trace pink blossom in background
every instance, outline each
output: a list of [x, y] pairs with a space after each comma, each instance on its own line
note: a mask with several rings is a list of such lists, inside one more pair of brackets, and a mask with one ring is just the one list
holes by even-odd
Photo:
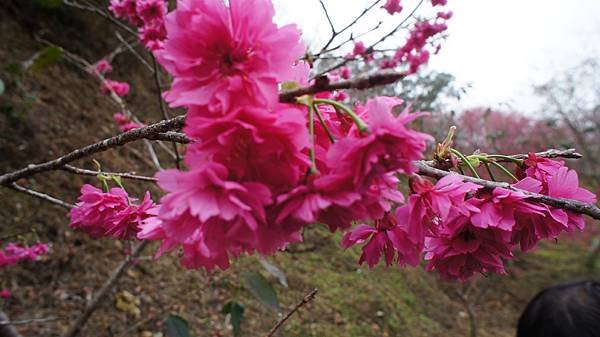
[[123, 113], [119, 112], [119, 113], [114, 113], [113, 118], [115, 121], [119, 126], [119, 130], [122, 132], [126, 132], [145, 126], [142, 124], [140, 124], [133, 121], [126, 117]]
[[228, 7], [221, 1], [189, 0], [179, 0], [177, 10], [167, 15], [166, 20], [167, 38], [164, 44], [164, 48], [156, 53], [158, 60], [174, 78], [171, 89], [165, 94], [165, 98], [174, 106], [198, 105], [208, 106], [211, 111], [228, 112], [235, 98], [236, 104], [258, 103], [263, 106], [269, 106], [278, 101], [278, 81], [292, 77], [294, 62], [304, 54], [304, 47], [300, 41], [300, 34], [296, 26], [290, 25], [279, 28], [273, 22], [274, 10], [270, 0], [231, 0]]
[[35, 245], [28, 247], [13, 243], [8, 243], [4, 248], [0, 250], [0, 267], [9, 266], [14, 265], [22, 261], [34, 261], [38, 260], [40, 256], [45, 255], [49, 252], [49, 248], [47, 244], [43, 243], [36, 243]]
[[400, 13], [401, 12], [403, 8], [400, 3], [402, 2], [399, 0], [387, 0], [387, 1], [383, 6], [390, 15], [392, 15], [396, 13]]
[[136, 0], [136, 13], [139, 18], [143, 21], [144, 25], [147, 25], [158, 21], [161, 25], [167, 12], [167, 2], [164, 0]]
[[0, 291], [0, 298], [6, 299], [10, 299], [12, 296], [11, 292], [8, 289], [4, 288]]
[[99, 61], [95, 64], [94, 69], [95, 73], [102, 75], [104, 75], [113, 71], [113, 69], [109, 62], [106, 60], [104, 59]]
[[128, 83], [115, 81], [107, 79], [104, 79], [101, 85], [101, 92], [105, 95], [110, 95], [113, 91], [117, 96], [122, 97], [126, 96], [129, 92], [130, 88]]
[[366, 48], [363, 42], [361, 41], [354, 43], [354, 46], [352, 54], [354, 56], [364, 56], [366, 53]]
[[346, 79], [350, 79], [351, 75], [352, 77], [352, 72], [350, 68], [345, 66], [341, 68], [340, 67], [339, 73], [341, 78]]
[[110, 0], [109, 9], [115, 16], [115, 17], [129, 21], [132, 25], [137, 26], [141, 24], [141, 20], [139, 18], [137, 14], [136, 4], [136, 0]]
[[447, 4], [447, 0], [431, 0], [432, 5], [435, 6], [445, 6]]
[[161, 49], [167, 36], [167, 33], [163, 24], [150, 23], [145, 25], [138, 30], [139, 34], [139, 39], [148, 50], [152, 51], [156, 51]]
[[453, 12], [452, 11], [449, 11], [445, 12], [438, 12], [436, 16], [438, 17], [436, 18], [442, 18], [440, 19], [448, 20], [452, 18], [453, 14]]
[[349, 96], [345, 90], [340, 90], [335, 92], [333, 98], [337, 101], [342, 102], [346, 101], [349, 97]]

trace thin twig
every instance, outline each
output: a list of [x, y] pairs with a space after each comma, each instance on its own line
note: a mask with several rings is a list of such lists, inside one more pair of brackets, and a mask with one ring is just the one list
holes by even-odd
[[76, 206], [59, 199], [49, 195], [21, 186], [14, 182], [7, 186], [12, 189], [35, 197], [40, 199], [68, 209], [74, 208]]
[[88, 5], [83, 5], [75, 1], [69, 0], [63, 0], [62, 3], [68, 6], [79, 9], [95, 13], [122, 29], [133, 35], [137, 36], [137, 33], [131, 28], [118, 20], [111, 15], [107, 13], [101, 9], [94, 6], [88, 3]]
[[153, 71], [153, 67], [138, 53], [135, 50], [132, 45], [128, 42], [117, 32], [115, 32], [116, 37], [120, 40], [120, 41], [146, 68], [151, 72]]
[[142, 176], [131, 173], [125, 173], [109, 172], [89, 170], [80, 168], [70, 165], [64, 165], [61, 169], [68, 172], [81, 175], [92, 176], [96, 176], [100, 174], [105, 175], [113, 176], [117, 176], [126, 179], [146, 181], [155, 182], [156, 178], [152, 177]]
[[406, 73], [389, 70], [383, 70], [374, 73], [361, 75], [357, 76], [350, 80], [345, 80], [332, 83], [326, 80], [322, 81], [316, 81], [313, 85], [284, 92], [280, 94], [280, 101], [288, 103], [292, 103], [296, 97], [326, 91], [330, 91], [344, 89], [365, 89], [390, 84], [398, 81], [406, 77]]
[[1, 320], [0, 322], [0, 326], [13, 325], [25, 325], [35, 323], [42, 323], [60, 320], [68, 319], [70, 318], [65, 316], [63, 317], [56, 317], [34, 318], [18, 320], [8, 321]]
[[283, 324], [296, 312], [305, 305], [313, 300], [318, 292], [318, 289], [315, 288], [309, 293], [298, 303], [297, 303], [293, 309], [280, 319], [278, 321], [269, 332], [265, 337], [272, 337]]
[[[158, 64], [155, 57], [151, 54], [153, 63], [153, 75], [158, 95], [157, 94], [160, 109], [164, 120], [170, 119], [166, 106], [162, 97], [161, 83], [159, 75], [160, 75], [159, 71]], [[175, 164], [177, 169], [181, 169], [181, 160], [177, 146], [177, 142], [173, 141], [172, 145], [175, 156]]]
[[103, 285], [94, 295], [91, 301], [86, 306], [84, 310], [66, 334], [65, 337], [73, 337], [78, 336], [81, 330], [94, 311], [96, 310], [101, 301], [113, 288], [124, 272], [133, 262], [135, 257], [137, 257], [144, 249], [147, 245], [149, 241], [143, 241], [122, 261], [116, 269], [114, 269], [110, 276]]

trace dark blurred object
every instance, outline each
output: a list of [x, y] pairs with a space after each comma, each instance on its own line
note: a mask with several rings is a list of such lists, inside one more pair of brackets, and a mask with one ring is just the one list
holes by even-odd
[[554, 286], [541, 291], [529, 304], [519, 319], [517, 337], [600, 337], [600, 283], [595, 281], [583, 282]]

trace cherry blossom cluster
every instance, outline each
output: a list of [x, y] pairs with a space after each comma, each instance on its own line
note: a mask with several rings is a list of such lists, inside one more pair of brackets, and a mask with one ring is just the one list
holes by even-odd
[[393, 173], [414, 173], [412, 161], [421, 159], [429, 136], [409, 129], [408, 124], [422, 114], [411, 114], [407, 109], [395, 118], [393, 108], [401, 102], [391, 98], [377, 98], [351, 110], [329, 99], [333, 93], [323, 93], [314, 97], [306, 97], [304, 104], [279, 104], [279, 85], [303, 85], [308, 83], [309, 66], [296, 62], [304, 53], [299, 31], [293, 26], [278, 27], [273, 23], [274, 9], [268, 0], [232, 1], [227, 5], [220, 1], [181, 0], [176, 11], [166, 17], [167, 39], [162, 50], [155, 53], [159, 61], [173, 76], [172, 88], [164, 95], [170, 105], [187, 107], [185, 133], [196, 141], [187, 148], [186, 161], [189, 171], [168, 170], [157, 173], [158, 184], [169, 193], [162, 198], [158, 217], [146, 221], [138, 238], [163, 241], [159, 253], [181, 247], [183, 251], [182, 264], [189, 268], [228, 268], [231, 258], [243, 253], [270, 254], [292, 242], [300, 241], [303, 227], [318, 222], [326, 223], [332, 230], [350, 228], [352, 221], [380, 217], [404, 199], [397, 189], [398, 180]]
[[[271, 254], [301, 240], [304, 228], [320, 222], [333, 231], [346, 231], [341, 246], [363, 245], [359, 262], [374, 267], [383, 257], [387, 265], [417, 265], [424, 257], [427, 270], [435, 270], [445, 279], [465, 280], [478, 273], [506, 273], [505, 263], [514, 257], [514, 250], [530, 251], [540, 240], [556, 238], [561, 232], [584, 228], [582, 215], [530, 201], [528, 192], [595, 204], [596, 196], [579, 186], [577, 173], [560, 162], [530, 154], [526, 161], [516, 160], [518, 167], [512, 187], [490, 189], [464, 181], [460, 175], [451, 173], [436, 182], [419, 175], [414, 164], [422, 158], [432, 136], [411, 129], [411, 123], [427, 113], [411, 112], [410, 105], [391, 97], [378, 97], [349, 106], [342, 103], [349, 99], [345, 91], [325, 92], [298, 97], [294, 104], [280, 103], [278, 92], [311, 85], [309, 64], [298, 60], [306, 53], [295, 25], [279, 27], [273, 22], [274, 10], [270, 0], [178, 0], [177, 9], [166, 15], [166, 7], [155, 8], [160, 1], [111, 1], [111, 11], [138, 26], [159, 17], [165, 31], [159, 48], [152, 48], [156, 58], [174, 80], [163, 98], [172, 106], [187, 109], [184, 132], [192, 141], [186, 149], [185, 170], [171, 169], [156, 173], [158, 185], [167, 192], [156, 206], [147, 193], [141, 202], [129, 197], [117, 178], [120, 188], [109, 189], [103, 177], [104, 190], [84, 184], [76, 207], [70, 211], [71, 225], [93, 236], [160, 241], [157, 257], [168, 251], [181, 251], [181, 263], [185, 268], [227, 269], [231, 259], [243, 254]], [[417, 22], [405, 44], [381, 68], [394, 68], [404, 63], [411, 74], [428, 60], [433, 39], [447, 29], [445, 22], [453, 13], [439, 12], [435, 20]], [[373, 51], [357, 41], [349, 57], [373, 60]], [[119, 112], [113, 117], [124, 132], [141, 126]], [[327, 75], [330, 82], [350, 79], [353, 73], [345, 66]], [[451, 136], [436, 149], [436, 158], [452, 152]], [[384, 7], [391, 15], [402, 11], [400, 1], [387, 1]], [[402, 177], [409, 178], [410, 194], [407, 200], [398, 188]], [[470, 160], [449, 155], [449, 164], [454, 169]], [[102, 76], [111, 70], [110, 64], [99, 62], [95, 71]], [[446, 1], [432, 0], [432, 6], [444, 6]]]
[[[518, 245], [523, 252], [532, 249], [540, 240], [557, 238], [561, 232], [584, 228], [584, 221], [580, 214], [530, 202], [524, 193], [501, 188], [489, 190], [475, 184], [463, 182], [459, 176], [454, 174], [444, 177], [434, 184], [428, 179], [416, 175], [410, 178], [411, 193], [407, 203], [371, 225], [363, 224], [348, 232], [341, 243], [344, 248], [365, 242], [359, 263], [367, 262], [372, 268], [384, 255], [386, 264], [417, 265], [422, 254], [428, 262], [426, 269], [437, 271], [443, 278], [465, 280], [477, 273], [506, 273], [505, 261], [514, 258], [513, 251]], [[540, 158], [530, 153], [519, 182], [513, 184], [514, 188], [559, 198], [567, 198], [593, 204], [597, 201], [595, 195], [579, 186], [577, 173], [564, 166], [564, 162]]]
[[167, 0], [111, 0], [109, 8], [114, 15], [118, 18], [124, 19], [134, 26], [138, 28], [139, 39], [147, 49], [154, 51], [160, 49], [166, 36], [166, 31], [164, 25], [164, 20], [167, 10]]
[[139, 205], [134, 198], [130, 198], [127, 192], [122, 188], [111, 188], [104, 191], [86, 183], [81, 189], [78, 203], [69, 213], [70, 221], [70, 226], [75, 229], [79, 229], [84, 231], [91, 236], [97, 238], [108, 236], [123, 239], [135, 238], [139, 230], [139, 225], [146, 219], [157, 214], [157, 207], [152, 201], [150, 197], [150, 193], [147, 191]]
[[[392, 57], [384, 56], [378, 60], [380, 69], [393, 69], [403, 65], [407, 65], [407, 72], [411, 74], [417, 72], [420, 67], [428, 62], [432, 52], [437, 53], [441, 47], [440, 43], [435, 43], [435, 38], [439, 36], [448, 29], [446, 22], [453, 16], [451, 11], [444, 12], [440, 11], [433, 20], [426, 20], [417, 22], [411, 30], [410, 34], [405, 44], [396, 50]], [[366, 47], [362, 41], [355, 42], [353, 52], [345, 57], [352, 59], [360, 56], [367, 62], [374, 60], [373, 50]], [[388, 0], [383, 7], [390, 15], [402, 12], [401, 0]], [[446, 5], [447, 1], [433, 0], [431, 2], [433, 6], [442, 6]]]
[[39, 257], [45, 255], [49, 252], [49, 248], [47, 244], [43, 243], [37, 243], [31, 246], [27, 247], [14, 243], [9, 243], [2, 249], [0, 249], [0, 268], [2, 267], [14, 265], [22, 261], [37, 261]]

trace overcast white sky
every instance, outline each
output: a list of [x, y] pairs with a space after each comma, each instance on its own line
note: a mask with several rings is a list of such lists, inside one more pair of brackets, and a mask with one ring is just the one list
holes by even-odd
[[[532, 86], [544, 82], [557, 73], [576, 64], [585, 58], [592, 56], [600, 57], [600, 0], [449, 0], [446, 7], [454, 12], [454, 16], [449, 22], [449, 36], [439, 54], [431, 58], [430, 67], [436, 70], [448, 72], [455, 75], [459, 84], [471, 83], [472, 87], [466, 96], [454, 107], [459, 109], [476, 106], [511, 107], [516, 110], [532, 113], [539, 109], [539, 103], [533, 93]], [[317, 0], [274, 0], [277, 11], [277, 20], [281, 23], [297, 23], [303, 31], [306, 42], [314, 49], [319, 48], [330, 35], [329, 27]], [[324, 0], [337, 27], [343, 27], [374, 0]], [[391, 17], [381, 8], [364, 19], [354, 31], [358, 33], [368, 30], [384, 19], [383, 27], [394, 27], [415, 5], [418, 0], [403, 0], [404, 12]], [[432, 16], [431, 7], [427, 1], [419, 12], [424, 17]], [[400, 37], [388, 43], [387, 47], [397, 46], [404, 40]], [[366, 42], [379, 36], [376, 32], [363, 38]]]

